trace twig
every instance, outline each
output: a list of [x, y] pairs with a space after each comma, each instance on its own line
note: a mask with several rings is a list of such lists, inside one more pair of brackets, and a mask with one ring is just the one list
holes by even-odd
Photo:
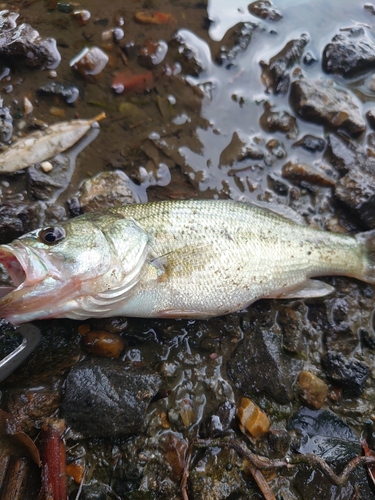
[[239, 441], [231, 439], [224, 439], [217, 439], [208, 440], [196, 439], [195, 446], [199, 448], [214, 447], [226, 447], [234, 449], [241, 456], [247, 459], [252, 465], [261, 470], [274, 470], [282, 468], [289, 468], [302, 463], [318, 466], [328, 477], [334, 485], [343, 486], [347, 481], [350, 475], [360, 465], [375, 465], [375, 457], [360, 456], [353, 459], [346, 465], [340, 475], [336, 474], [324, 459], [316, 455], [310, 454], [297, 455], [291, 458], [271, 460], [265, 457], [262, 457], [253, 453], [243, 444]]
[[266, 500], [277, 500], [261, 471], [256, 467], [249, 461], [247, 461], [247, 467], [249, 468], [252, 475], [259, 488], [265, 499]]
[[186, 455], [184, 463], [184, 467], [181, 479], [181, 488], [183, 500], [189, 500], [188, 494], [187, 491], [187, 482], [189, 475], [189, 469], [191, 460], [192, 452], [194, 444], [190, 444]]

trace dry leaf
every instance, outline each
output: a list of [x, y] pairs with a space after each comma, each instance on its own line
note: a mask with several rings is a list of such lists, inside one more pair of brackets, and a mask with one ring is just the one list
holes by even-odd
[[0, 173], [8, 173], [23, 169], [40, 162], [48, 159], [70, 148], [83, 137], [95, 122], [105, 118], [105, 114], [103, 113], [89, 120], [81, 119], [57, 123], [42, 131], [35, 132], [17, 141], [0, 155]]

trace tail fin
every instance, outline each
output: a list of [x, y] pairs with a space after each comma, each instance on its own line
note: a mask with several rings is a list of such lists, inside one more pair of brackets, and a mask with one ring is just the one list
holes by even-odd
[[360, 245], [363, 257], [363, 272], [361, 276], [357, 278], [371, 284], [375, 284], [375, 229], [369, 231], [360, 233], [355, 236]]

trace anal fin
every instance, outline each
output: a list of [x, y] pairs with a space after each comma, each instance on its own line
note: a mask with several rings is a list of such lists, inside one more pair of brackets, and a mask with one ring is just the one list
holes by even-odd
[[309, 279], [303, 283], [293, 288], [289, 288], [284, 291], [279, 291], [274, 294], [270, 295], [269, 298], [286, 299], [291, 299], [314, 298], [323, 297], [332, 293], [335, 289], [330, 285], [318, 280]]

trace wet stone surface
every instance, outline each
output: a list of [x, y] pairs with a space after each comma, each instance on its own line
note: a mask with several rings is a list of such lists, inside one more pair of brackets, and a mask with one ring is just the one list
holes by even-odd
[[144, 425], [144, 419], [149, 402], [156, 393], [161, 383], [160, 377], [148, 371], [107, 360], [94, 358], [76, 365], [67, 378], [66, 389], [62, 405], [65, 418], [74, 431], [80, 432], [85, 436], [95, 437], [112, 436], [137, 432], [141, 431]]
[[[0, 174], [0, 243], [7, 243], [28, 231], [87, 212], [126, 203], [181, 199], [228, 199], [259, 203], [293, 220], [328, 231], [354, 234], [375, 228], [374, 41], [371, 30], [375, 7], [355, 0], [300, 2], [287, 0], [240, 3], [179, 0], [132, 2], [89, 0], [66, 4], [52, 0], [8, 3], [0, 15], [0, 157], [20, 139], [63, 122], [105, 114], [97, 128], [90, 129], [79, 150], [68, 150], [21, 171]], [[267, 459], [297, 458], [312, 454], [323, 459], [339, 475], [349, 461], [363, 455], [360, 439], [366, 434], [369, 446], [374, 449], [375, 320], [373, 286], [348, 278], [321, 278], [335, 288], [331, 295], [321, 299], [263, 300], [238, 313], [208, 320], [146, 320], [135, 318], [88, 319], [84, 322], [52, 319], [35, 323], [42, 329], [42, 341], [24, 365], [0, 385], [0, 409], [11, 412], [34, 442], [47, 419], [65, 417], [68, 428], [65, 438], [68, 464], [86, 473], [82, 485], [67, 476], [68, 498], [97, 499], [229, 500], [265, 498], [252, 476], [250, 463], [241, 453], [242, 446]], [[334, 485], [316, 464], [310, 461], [263, 473], [277, 500], [370, 500], [375, 494], [365, 466], [358, 467], [343, 486]], [[13, 327], [0, 320], [0, 360], [22, 341]], [[260, 434], [248, 431], [261, 420], [265, 423]], [[1, 267], [0, 276], [7, 286], [12, 282]], [[0, 472], [4, 451], [0, 442]], [[204, 448], [195, 439], [206, 439]]]

